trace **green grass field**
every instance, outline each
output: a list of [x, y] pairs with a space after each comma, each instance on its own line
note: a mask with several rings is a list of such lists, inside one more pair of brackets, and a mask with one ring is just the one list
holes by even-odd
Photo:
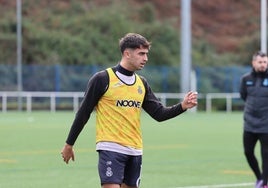
[[[178, 117], [161, 123], [152, 119], [146, 114], [142, 114], [142, 122], [144, 142], [144, 149], [143, 164], [141, 188], [153, 188], [204, 187], [239, 187], [246, 183], [253, 183], [255, 179], [247, 164], [243, 154], [242, 143], [242, 113], [192, 113], [188, 112]], [[75, 145], [76, 157], [75, 162], [71, 162], [67, 166], [62, 160], [60, 151], [64, 143], [74, 116], [74, 112], [58, 112], [54, 113], [46, 112], [20, 113], [14, 112], [0, 113], [0, 188], [100, 188], [97, 170], [97, 154], [95, 151], [95, 115], [93, 114], [83, 131], [80, 135]], [[243, 186], [244, 187], [253, 187], [253, 185]], [[258, 155], [259, 157], [259, 149], [257, 149]]]

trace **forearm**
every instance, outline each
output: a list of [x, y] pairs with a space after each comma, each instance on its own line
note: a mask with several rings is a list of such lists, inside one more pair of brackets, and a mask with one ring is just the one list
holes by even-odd
[[75, 119], [72, 125], [67, 138], [66, 143], [70, 145], [74, 145], [74, 144], [80, 133], [84, 127], [86, 123], [87, 122], [80, 120], [82, 119], [76, 118]]
[[181, 103], [179, 103], [175, 105], [167, 107], [165, 107], [160, 103], [162, 102], [158, 101], [155, 97], [155, 99], [150, 101], [146, 101], [143, 106], [143, 108], [151, 117], [157, 121], [161, 122], [162, 121], [166, 121], [164, 120], [170, 119], [177, 116], [186, 111], [187, 110], [183, 110]]
[[91, 104], [85, 96], [85, 99], [83, 100], [81, 105], [76, 115], [71, 127], [67, 138], [66, 143], [70, 145], [74, 145], [75, 142], [77, 138], [87, 122], [90, 117], [90, 115], [94, 107], [94, 104]]
[[154, 111], [154, 112], [150, 114], [152, 118], [159, 122], [167, 120], [175, 117], [181, 114], [187, 110], [183, 110], [182, 107], [181, 103], [168, 107], [160, 107]]

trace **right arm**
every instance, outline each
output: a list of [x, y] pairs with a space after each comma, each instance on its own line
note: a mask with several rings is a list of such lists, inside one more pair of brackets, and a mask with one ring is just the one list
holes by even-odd
[[240, 81], [240, 86], [239, 91], [241, 99], [245, 101], [247, 96], [246, 87], [245, 81], [245, 77], [243, 76]]
[[106, 71], [102, 71], [97, 73], [89, 80], [86, 92], [78, 111], [77, 112], [74, 120], [71, 127], [65, 144], [61, 152], [63, 159], [67, 164], [70, 159], [74, 160], [74, 155], [73, 146], [80, 133], [84, 127], [90, 117], [90, 115], [94, 109], [97, 104], [99, 100], [105, 92], [108, 86], [108, 75]]

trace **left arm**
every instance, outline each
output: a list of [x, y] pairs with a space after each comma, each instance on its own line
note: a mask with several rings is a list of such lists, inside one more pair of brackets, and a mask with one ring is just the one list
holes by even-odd
[[146, 92], [142, 107], [151, 117], [157, 121], [163, 121], [175, 117], [184, 112], [188, 109], [193, 107], [197, 105], [197, 93], [195, 92], [190, 92], [186, 94], [182, 102], [168, 107], [163, 106], [163, 105], [156, 96], [155, 96], [146, 80], [142, 78], [146, 91]]

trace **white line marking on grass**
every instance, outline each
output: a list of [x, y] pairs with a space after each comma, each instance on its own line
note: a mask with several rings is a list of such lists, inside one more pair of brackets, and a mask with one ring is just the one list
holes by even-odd
[[240, 183], [236, 184], [227, 184], [211, 185], [196, 186], [192, 186], [178, 187], [173, 187], [176, 188], [220, 188], [235, 187], [240, 187], [251, 186], [255, 184], [253, 183]]

